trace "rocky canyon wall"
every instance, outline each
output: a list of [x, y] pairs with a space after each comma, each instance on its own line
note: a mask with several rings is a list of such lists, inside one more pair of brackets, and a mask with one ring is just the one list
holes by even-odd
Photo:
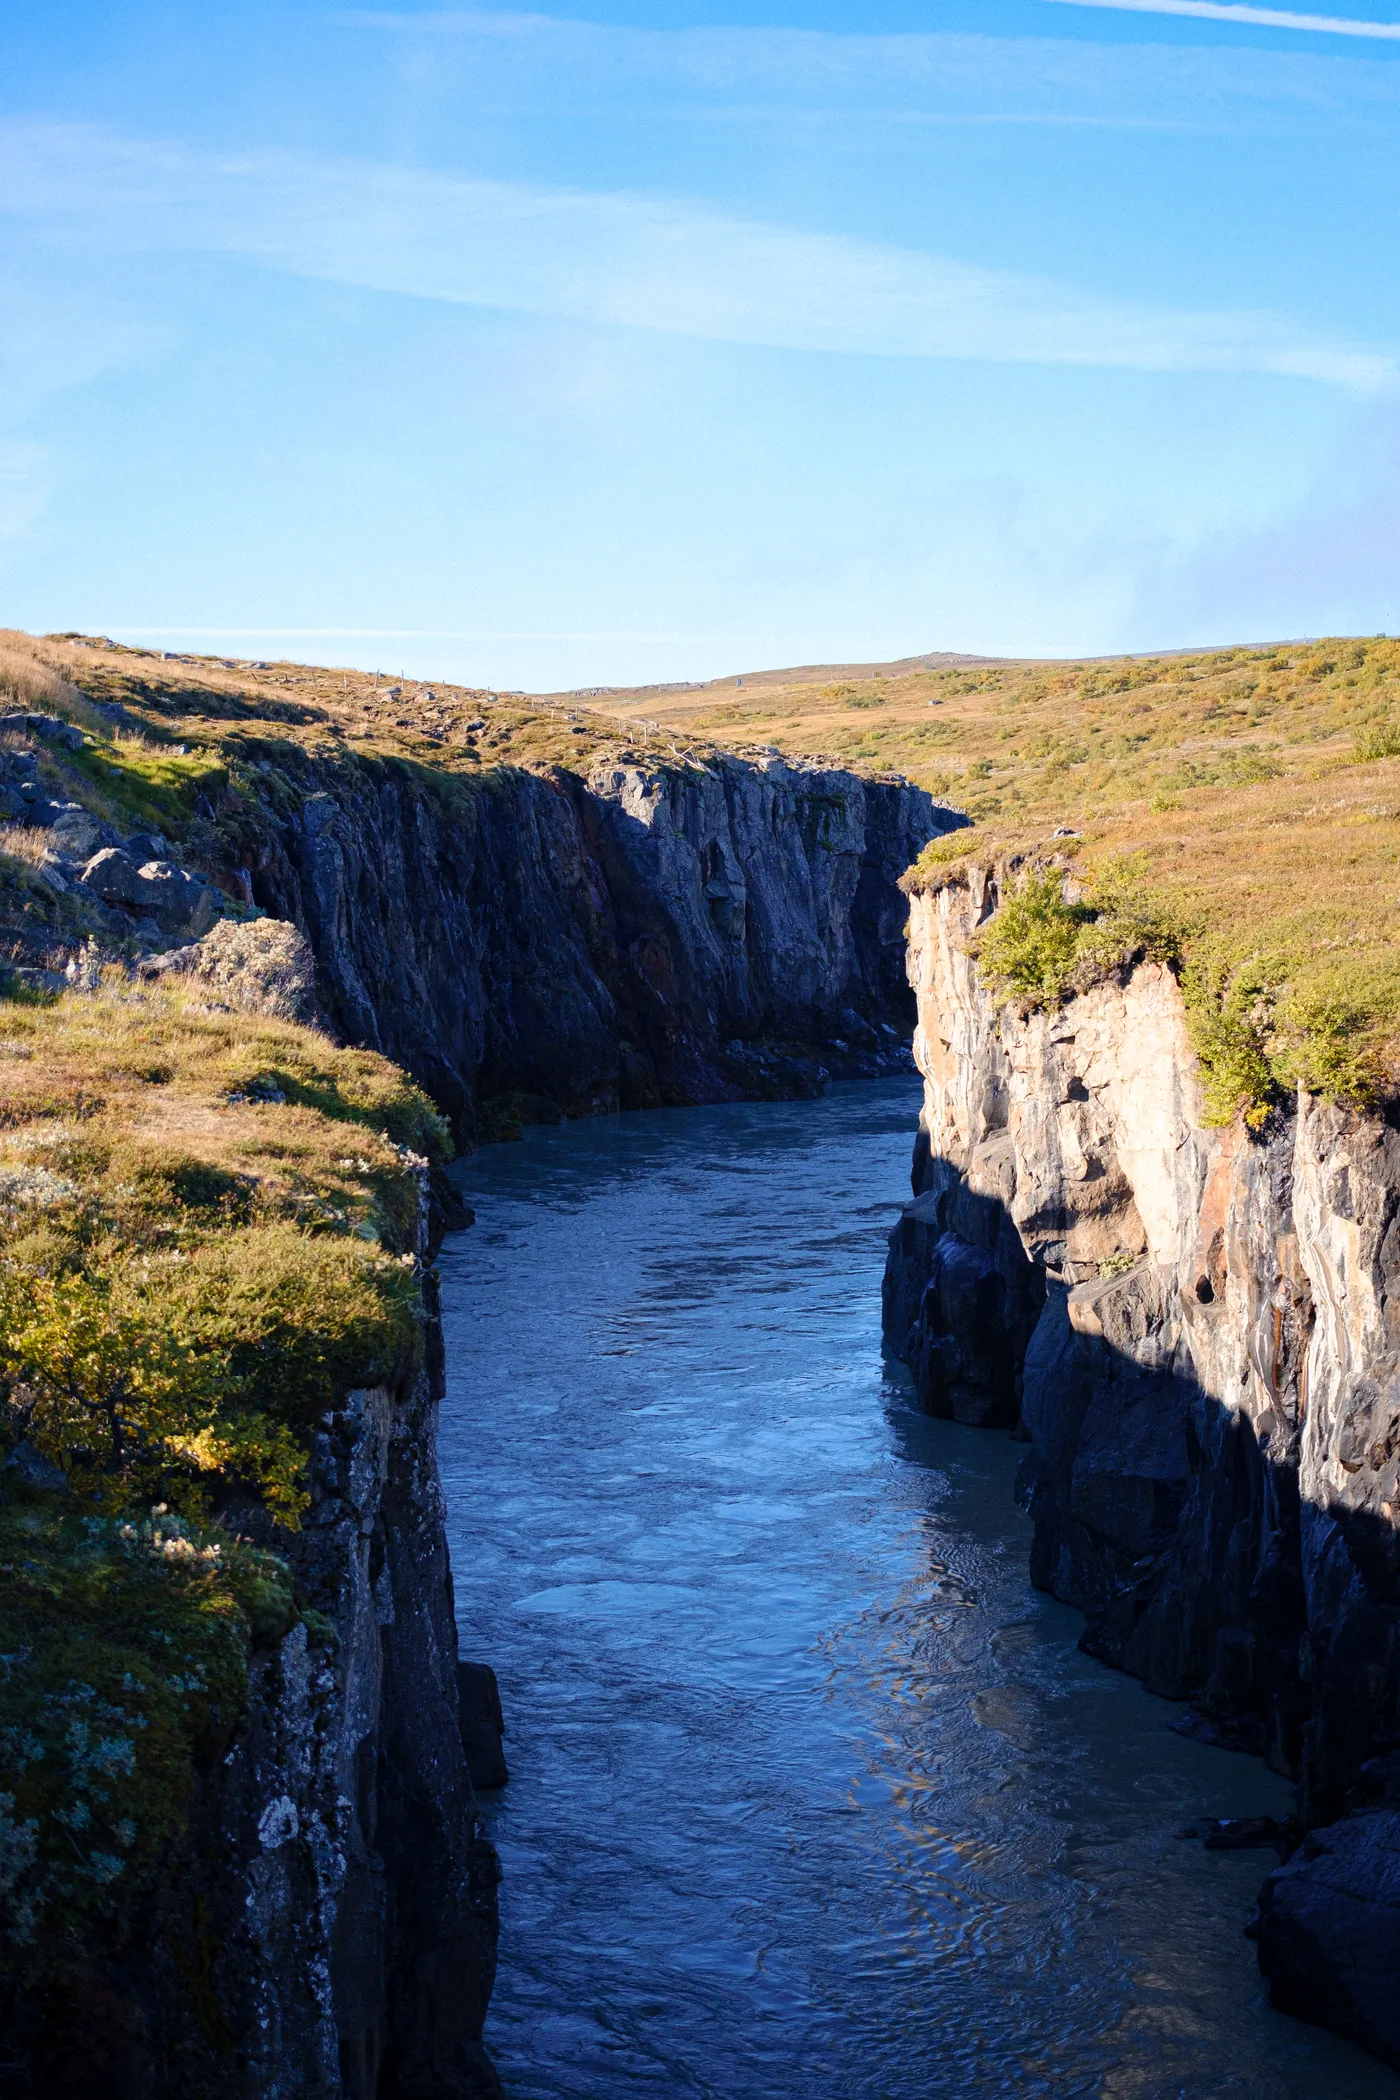
[[[825, 1074], [901, 1068], [914, 1015], [903, 964], [902, 870], [931, 836], [962, 821], [910, 785], [773, 759], [602, 766], [591, 775], [502, 769], [472, 780], [401, 760], [250, 741], [197, 853], [207, 925], [214, 883], [264, 908], [271, 921], [217, 925], [200, 944], [145, 957], [140, 975], [160, 981], [178, 971], [216, 1004], [290, 1014], [394, 1058], [428, 1089], [468, 1143], [506, 1132], [513, 1122], [630, 1107], [816, 1092]], [[457, 1639], [434, 1444], [441, 1367], [426, 1166], [415, 1260], [423, 1291], [428, 1367], [403, 1385], [347, 1392], [315, 1439], [309, 1507], [296, 1533], [274, 1529], [254, 1496], [223, 1514], [231, 1528], [291, 1563], [298, 1611], [291, 1629], [254, 1647], [243, 1711], [203, 1755], [186, 1829], [139, 1914], [122, 1904], [57, 1996], [21, 1986], [9, 1999], [9, 2082], [17, 2094], [110, 2092], [122, 2100], [195, 2092], [223, 2100], [477, 2100], [500, 2091], [480, 2038], [494, 1970], [496, 1861], [478, 1823], [461, 1732]], [[54, 894], [81, 896], [102, 944], [158, 946], [169, 928], [91, 873], [133, 854], [82, 829], [87, 813], [75, 803], [55, 822]], [[98, 979], [86, 949], [69, 972], [31, 971], [41, 996]], [[262, 950], [280, 1005], [251, 982]], [[278, 1113], [284, 1093], [268, 1078], [254, 1099]]]
[[1029, 1441], [1018, 1489], [1033, 1518], [1032, 1578], [1088, 1616], [1083, 1645], [1189, 1709], [1188, 1732], [1261, 1755], [1298, 1781], [1305, 1845], [1266, 1886], [1257, 1930], [1277, 2003], [1340, 2028], [1400, 2064], [1392, 1975], [1400, 1962], [1400, 1391], [1397, 1387], [1400, 1137], [1390, 1125], [1304, 1096], [1260, 1130], [1204, 1128], [1180, 990], [1167, 968], [1144, 963], [1046, 1013], [999, 1008], [982, 986], [967, 947], [999, 901], [999, 871], [986, 869], [911, 897], [909, 967], [919, 1009], [914, 1051], [926, 1083], [911, 1204], [893, 1233], [885, 1286], [885, 1331], [930, 1411], [973, 1423], [1018, 1425]]
[[242, 871], [255, 902], [305, 930], [317, 954], [322, 1005], [337, 1031], [401, 1061], [450, 1113], [468, 1142], [513, 1119], [814, 1091], [817, 1068], [879, 1070], [914, 1018], [904, 973], [900, 873], [930, 836], [964, 821], [913, 786], [776, 758], [668, 765], [602, 764], [589, 775], [505, 770], [473, 783], [397, 760], [316, 760], [291, 746], [260, 762], [259, 804], [246, 812]]
[[[904, 970], [902, 871], [931, 837], [964, 821], [913, 786], [770, 756], [644, 765], [600, 760], [591, 773], [498, 767], [476, 776], [320, 740], [315, 750], [261, 732], [229, 740], [226, 770], [177, 843], [118, 830], [74, 798], [38, 801], [42, 752], [19, 764], [11, 799], [47, 826], [42, 879], [22, 894], [24, 966], [6, 984], [28, 999], [98, 991], [106, 959], [161, 983], [179, 972], [216, 1015], [241, 1007], [319, 1026], [404, 1065], [448, 1114], [466, 1145], [562, 1114], [818, 1092], [823, 1079], [903, 1068], [914, 1014]], [[253, 1644], [246, 1700], [200, 1751], [195, 1799], [154, 1894], [115, 1900], [102, 1944], [82, 1949], [58, 1994], [0, 1970], [8, 2030], [0, 2077], [17, 2095], [111, 2093], [123, 2100], [196, 2092], [217, 2100], [476, 2100], [499, 2090], [480, 2041], [494, 1967], [496, 1862], [477, 1824], [460, 1723], [457, 1641], [434, 1444], [441, 1371], [426, 1190], [414, 1261], [423, 1286], [428, 1368], [399, 1389], [370, 1385], [343, 1395], [316, 1438], [309, 1507], [296, 1533], [274, 1529], [254, 1494], [221, 1514], [234, 1533], [273, 1548], [295, 1575], [296, 1623]], [[301, 1116], [270, 1072], [216, 1101]], [[55, 719], [24, 717], [44, 748], [84, 749], [83, 733]], [[196, 897], [197, 909], [166, 909], [172, 888]], [[259, 954], [276, 984], [253, 985]]]
[[275, 1531], [253, 1500], [229, 1514], [230, 1528], [273, 1546], [294, 1571], [298, 1611], [289, 1631], [253, 1652], [241, 1713], [202, 1761], [187, 1823], [153, 1890], [118, 1908], [66, 1962], [47, 1961], [41, 1989], [16, 1984], [8, 1959], [0, 1965], [6, 2031], [0, 2082], [20, 2100], [378, 2100], [499, 2100], [500, 2085], [481, 2040], [495, 1968], [498, 1862], [478, 1820], [460, 1726], [457, 1638], [435, 1446], [443, 1367], [425, 1173], [417, 1250], [423, 1273], [426, 1367], [399, 1384], [348, 1391], [315, 1438], [310, 1505], [297, 1532]]

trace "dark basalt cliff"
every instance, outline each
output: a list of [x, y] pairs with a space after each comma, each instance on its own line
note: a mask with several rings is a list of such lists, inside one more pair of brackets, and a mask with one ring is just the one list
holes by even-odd
[[1259, 1131], [1204, 1128], [1180, 993], [1168, 970], [1148, 963], [1047, 1013], [997, 1009], [966, 950], [998, 899], [996, 873], [976, 873], [911, 901], [910, 973], [920, 1005], [915, 1051], [927, 1085], [914, 1166], [915, 1200], [893, 1233], [885, 1289], [885, 1333], [931, 1411], [974, 1423], [1021, 1424], [1030, 1442], [1018, 1489], [1034, 1520], [1032, 1579], [1088, 1615], [1083, 1646], [1188, 1707], [1187, 1732], [1260, 1755], [1297, 1780], [1305, 1846], [1266, 1886], [1256, 1931], [1276, 2004], [1336, 2027], [1400, 2065], [1400, 1865], [1400, 1390], [1397, 1386], [1400, 1139], [1390, 1125], [1303, 1096]]
[[[220, 1755], [202, 1774], [183, 1840], [135, 1915], [121, 1910], [67, 1967], [48, 1965], [42, 1989], [6, 1989], [0, 2088], [25, 2100], [184, 2100], [489, 2100], [501, 2090], [480, 2038], [495, 1967], [497, 1861], [478, 1821], [459, 1725], [457, 1640], [434, 1439], [442, 1360], [433, 1272], [424, 1267], [427, 1367], [401, 1384], [348, 1391], [315, 1442], [311, 1505], [298, 1532], [268, 1534], [294, 1572], [301, 1613], [288, 1633], [253, 1656], [242, 1713]], [[423, 1173], [418, 1259], [431, 1259], [427, 1173]], [[238, 1528], [266, 1533], [266, 1519], [249, 1507]]]
[[321, 1002], [337, 1031], [399, 1060], [448, 1112], [468, 1143], [522, 1119], [814, 1091], [819, 1062], [833, 1072], [876, 1070], [906, 1043], [913, 1011], [904, 975], [902, 870], [928, 837], [963, 821], [914, 787], [772, 758], [658, 766], [606, 763], [589, 775], [504, 771], [469, 786], [398, 761], [317, 761], [291, 750], [265, 775], [265, 795], [247, 828], [244, 866], [257, 904], [302, 926], [317, 953]]
[[[590, 778], [510, 773], [464, 796], [407, 769], [321, 765], [269, 795], [250, 871], [254, 899], [303, 928], [315, 952], [320, 1002], [335, 1032], [395, 1057], [452, 1113], [465, 1137], [490, 1134], [512, 1118], [817, 1090], [816, 1050], [839, 1069], [898, 1068], [909, 1034], [899, 873], [929, 836], [960, 821], [912, 786], [772, 762], [720, 761], [704, 768], [612, 766]], [[247, 2016], [245, 2093], [339, 2094], [350, 2100], [447, 2100], [496, 2090], [479, 2039], [494, 1957], [494, 1858], [478, 1837], [457, 1725], [456, 1642], [432, 1434], [436, 1389], [354, 1395], [318, 1463], [316, 1508], [303, 1533], [302, 1566], [342, 1635], [343, 1664], [332, 1673], [289, 1635], [205, 1823], [224, 1848], [218, 1901], [244, 1921], [213, 1992]]]

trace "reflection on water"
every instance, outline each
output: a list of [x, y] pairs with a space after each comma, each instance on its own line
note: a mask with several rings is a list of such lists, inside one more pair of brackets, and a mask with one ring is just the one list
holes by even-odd
[[928, 1421], [911, 1405], [901, 1372], [881, 1362], [878, 1316], [884, 1237], [905, 1189], [918, 1089], [899, 1081], [837, 1090], [825, 1101], [628, 1116], [541, 1133], [474, 1158], [463, 1175], [480, 1222], [443, 1250], [449, 1369], [442, 1452], [464, 1653], [493, 1661], [503, 1682], [511, 1783], [486, 1809], [505, 1866], [501, 1971], [487, 2036], [513, 2100], [618, 2100], [671, 2092], [737, 2100], [922, 2100], [925, 2095], [1400, 2097], [1400, 2080], [1346, 2045], [1269, 2011], [1242, 1926], [1271, 1855], [1209, 1855], [1173, 1835], [1187, 1818], [1285, 1810], [1289, 1791], [1256, 1763], [1170, 1734], [1171, 1709], [1076, 1652], [1079, 1619], [1029, 1588], [1026, 1527], [1010, 1495], [1020, 1449], [1003, 1436]]

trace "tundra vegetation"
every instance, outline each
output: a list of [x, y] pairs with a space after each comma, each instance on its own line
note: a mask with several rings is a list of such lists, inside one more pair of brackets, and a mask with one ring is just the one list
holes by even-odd
[[1181, 976], [1211, 1119], [1228, 1122], [1241, 1109], [1257, 1125], [1295, 1084], [1355, 1105], [1375, 1105], [1400, 1095], [1400, 642], [1377, 636], [1082, 663], [910, 660], [904, 663], [746, 676], [741, 694], [729, 680], [679, 697], [627, 695], [629, 709], [657, 715], [683, 733], [744, 734], [788, 752], [829, 752], [847, 763], [900, 770], [968, 812], [975, 828], [934, 842], [906, 879], [914, 890], [959, 880], [972, 864], [1002, 870], [1000, 923], [982, 933], [982, 962], [1007, 998], [1054, 1004], [1098, 970], [1154, 953]]
[[394, 1066], [291, 1023], [210, 1003], [206, 993], [137, 982], [115, 966], [87, 990], [56, 995], [15, 989], [0, 1005], [0, 1361], [8, 1463], [0, 1477], [0, 1906], [14, 1961], [31, 1984], [55, 1986], [93, 1932], [125, 1919], [170, 1863], [202, 1769], [223, 1751], [238, 1719], [251, 1656], [302, 1617], [318, 1643], [332, 1630], [299, 1596], [286, 1550], [307, 1504], [310, 1441], [349, 1387], [411, 1372], [422, 1344], [416, 1249], [421, 1169], [448, 1150], [442, 1119]]

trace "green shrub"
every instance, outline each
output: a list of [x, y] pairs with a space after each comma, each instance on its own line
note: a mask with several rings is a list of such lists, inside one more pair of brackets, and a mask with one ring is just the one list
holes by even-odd
[[[927, 886], [929, 880], [962, 861], [968, 856], [979, 837], [975, 826], [964, 826], [950, 832], [938, 835], [927, 843], [902, 880], [906, 890], [916, 891]], [[947, 792], [947, 780], [942, 783], [942, 791]]]
[[1370, 726], [1354, 737], [1354, 749], [1358, 761], [1365, 762], [1400, 756], [1400, 726], [1392, 723], [1383, 723]]
[[1208, 954], [1191, 958], [1183, 974], [1183, 989], [1189, 1034], [1199, 1059], [1205, 1123], [1209, 1127], [1226, 1126], [1240, 1113], [1251, 1128], [1260, 1128], [1281, 1094], [1267, 1047], [1272, 1018], [1272, 973], [1257, 959], [1235, 965]]
[[93, 1255], [80, 1267], [42, 1268], [11, 1253], [0, 1265], [0, 1390], [8, 1403], [11, 1427], [59, 1466], [91, 1506], [112, 1510], [159, 1498], [200, 1516], [207, 1508], [206, 1476], [215, 1474], [253, 1487], [284, 1524], [295, 1525], [308, 1500], [305, 1483], [308, 1444], [316, 1423], [350, 1385], [388, 1379], [413, 1367], [419, 1346], [419, 1295], [412, 1260], [397, 1260], [355, 1238], [311, 1237], [280, 1223], [223, 1233], [190, 1253]]
[[1079, 958], [1106, 970], [1146, 959], [1178, 969], [1195, 926], [1179, 907], [1161, 895], [1150, 883], [1150, 872], [1142, 855], [1112, 857], [1099, 868], [1089, 887], [1086, 900], [1093, 916], [1079, 939]]
[[1010, 893], [977, 938], [974, 951], [982, 977], [995, 998], [1019, 1000], [1031, 1006], [1053, 1006], [1062, 1002], [1079, 956], [1081, 935], [1095, 915], [1089, 906], [1067, 901], [1063, 876], [1056, 871], [1027, 875], [1016, 890]]

